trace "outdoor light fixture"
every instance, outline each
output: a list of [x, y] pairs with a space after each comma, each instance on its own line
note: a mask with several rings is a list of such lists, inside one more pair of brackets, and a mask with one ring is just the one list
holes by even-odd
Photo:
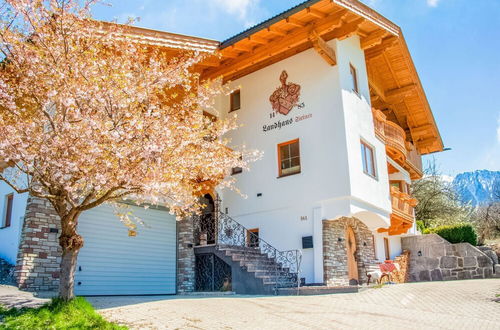
[[417, 254], [420, 258], [422, 256], [422, 252], [420, 251], [419, 250]]

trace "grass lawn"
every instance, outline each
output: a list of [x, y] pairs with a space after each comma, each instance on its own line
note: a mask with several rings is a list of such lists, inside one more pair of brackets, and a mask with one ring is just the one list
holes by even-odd
[[79, 297], [67, 303], [55, 298], [49, 303], [39, 308], [7, 309], [0, 305], [0, 329], [28, 329], [33, 330], [44, 329], [128, 329], [109, 322], [96, 312], [92, 306], [83, 297]]

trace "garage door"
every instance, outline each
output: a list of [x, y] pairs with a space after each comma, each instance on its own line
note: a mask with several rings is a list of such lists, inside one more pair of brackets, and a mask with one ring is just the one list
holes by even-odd
[[136, 237], [128, 236], [128, 228], [120, 222], [113, 212], [112, 207], [104, 205], [85, 212], [80, 216], [78, 230], [85, 240], [84, 246], [79, 253], [75, 281], [75, 295], [131, 295], [154, 294], [176, 294], [176, 224], [175, 217], [163, 210], [151, 209], [146, 210], [140, 207], [130, 206], [135, 215], [144, 221], [145, 226], [138, 225]]

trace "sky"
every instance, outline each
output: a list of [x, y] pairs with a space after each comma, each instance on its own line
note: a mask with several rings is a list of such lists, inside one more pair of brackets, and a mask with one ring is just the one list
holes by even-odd
[[[500, 170], [500, 18], [500, 0], [365, 0], [364, 2], [401, 27], [432, 109], [445, 146], [452, 150], [424, 157], [424, 162], [434, 159], [443, 174], [453, 176], [462, 172], [481, 169]], [[111, 6], [99, 5], [93, 9], [96, 19], [126, 21], [130, 16], [137, 19], [135, 25], [153, 29], [202, 37], [222, 41], [303, 1], [301, 0], [113, 0]]]

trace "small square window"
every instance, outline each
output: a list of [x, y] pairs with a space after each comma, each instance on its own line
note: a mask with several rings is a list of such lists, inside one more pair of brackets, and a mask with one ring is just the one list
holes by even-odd
[[377, 177], [376, 172], [374, 154], [374, 149], [366, 143], [363, 141], [361, 141], [361, 153], [362, 157], [363, 169], [364, 173], [367, 174], [372, 177], [375, 178]]
[[351, 64], [350, 65], [350, 71], [351, 85], [351, 89], [355, 92], [359, 94], [358, 81], [357, 72], [355, 67]]
[[[243, 168], [241, 167], [233, 167], [231, 170], [231, 175], [234, 175], [239, 174], [243, 172]], [[239, 159], [242, 160], [242, 156], [240, 156]]]
[[234, 111], [239, 110], [241, 106], [241, 102], [240, 95], [241, 95], [240, 90], [236, 90], [230, 94], [230, 112]]
[[14, 195], [12, 194], [10, 194], [5, 196], [5, 209], [3, 222], [2, 227], [5, 228], [10, 227], [11, 225], [12, 214], [13, 204], [13, 199]]
[[279, 172], [279, 177], [301, 173], [300, 155], [299, 140], [297, 139], [295, 140], [289, 141], [278, 145], [278, 150]]
[[240, 167], [234, 167], [233, 169], [232, 167], [231, 174], [232, 175], [234, 175], [239, 174], [243, 172], [243, 169]]

